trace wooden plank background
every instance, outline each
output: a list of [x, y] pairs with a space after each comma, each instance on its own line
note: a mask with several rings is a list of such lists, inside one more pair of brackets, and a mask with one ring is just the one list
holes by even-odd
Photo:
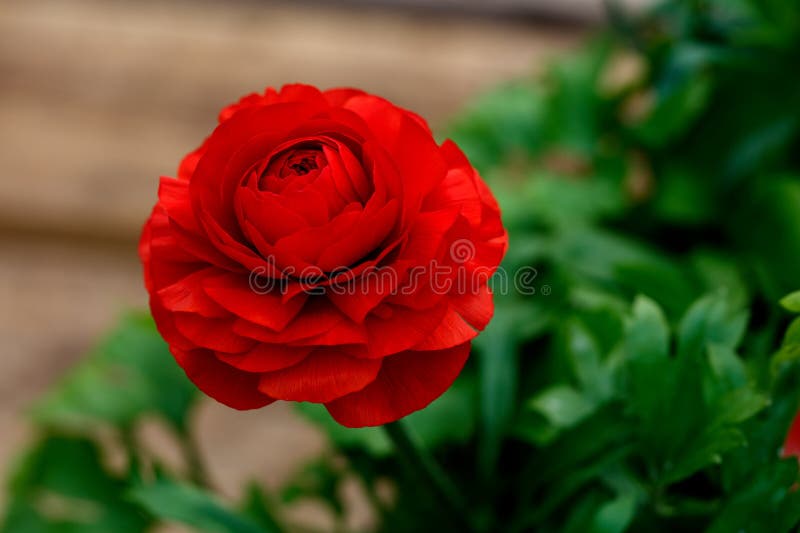
[[[154, 201], [158, 175], [172, 173], [182, 154], [193, 148], [214, 125], [217, 109], [241, 95], [271, 85], [303, 80], [324, 87], [351, 85], [379, 93], [426, 116], [436, 127], [470, 98], [499, 81], [539, 71], [552, 55], [576, 45], [580, 30], [495, 19], [450, 16], [445, 12], [383, 10], [378, 8], [295, 3], [186, 1], [4, 0], [0, 6], [0, 297], [0, 476], [4, 475], [10, 458], [29, 432], [21, 412], [90, 346], [124, 308], [146, 304], [134, 248], [139, 229]], [[324, 444], [318, 434], [281, 405], [255, 413], [235, 413], [209, 402], [201, 408], [200, 423], [206, 453], [218, 486], [233, 497], [241, 481], [254, 473], [273, 487]]]

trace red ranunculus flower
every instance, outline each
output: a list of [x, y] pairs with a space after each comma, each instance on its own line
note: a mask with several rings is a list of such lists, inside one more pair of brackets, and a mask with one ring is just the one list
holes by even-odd
[[140, 248], [152, 313], [177, 362], [197, 386], [213, 398], [236, 409], [258, 408], [277, 400], [321, 402], [339, 423], [353, 427], [385, 424], [427, 406], [453, 383], [468, 358], [471, 339], [486, 326], [493, 312], [492, 296], [486, 282], [505, 254], [507, 239], [494, 197], [456, 145], [448, 141], [438, 146], [424, 119], [381, 98], [353, 89], [318, 90], [307, 85], [293, 85], [247, 96], [220, 112], [220, 124], [201, 146], [182, 161], [176, 178], [161, 178], [158, 202], [144, 228]]

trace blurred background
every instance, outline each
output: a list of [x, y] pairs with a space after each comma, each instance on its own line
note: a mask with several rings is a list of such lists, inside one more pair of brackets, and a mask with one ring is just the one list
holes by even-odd
[[[0, 478], [5, 477], [10, 459], [26, 438], [25, 408], [84, 353], [126, 308], [146, 305], [135, 248], [140, 228], [155, 200], [158, 175], [172, 175], [182, 155], [196, 146], [214, 126], [218, 109], [246, 93], [299, 80], [325, 87], [351, 85], [380, 94], [425, 116], [435, 129], [474, 96], [506, 79], [536, 75], [550, 58], [576, 46], [603, 14], [600, 0], [433, 0], [276, 2], [260, 1], [199, 1], [3, 0], [0, 9], [0, 333], [3, 340], [0, 379]], [[325, 445], [319, 433], [282, 405], [254, 413], [234, 413], [208, 401], [199, 412], [199, 432], [213, 478], [223, 493], [236, 491], [243, 479], [255, 473], [269, 486], [275, 486], [300, 463]]]

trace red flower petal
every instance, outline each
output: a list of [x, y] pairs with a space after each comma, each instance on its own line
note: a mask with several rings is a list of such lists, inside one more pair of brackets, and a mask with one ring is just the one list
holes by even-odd
[[416, 310], [400, 307], [387, 307], [389, 314], [385, 317], [379, 317], [373, 314], [367, 317], [364, 323], [369, 339], [368, 350], [364, 357], [371, 358], [380, 358], [412, 348], [430, 336], [445, 317], [447, 310], [447, 304], [443, 303], [432, 308], [423, 310]]
[[189, 197], [189, 183], [190, 182], [162, 176], [159, 182], [158, 196], [160, 205], [166, 212], [171, 221], [177, 224], [182, 228], [194, 234], [200, 234], [202, 231], [195, 216]]
[[460, 294], [455, 294], [451, 295], [450, 303], [457, 312], [474, 328], [480, 331], [484, 329], [491, 319], [494, 312], [494, 305], [491, 291], [486, 285], [473, 292], [467, 292]]
[[256, 409], [271, 403], [275, 400], [260, 392], [258, 388], [259, 375], [238, 370], [218, 360], [213, 353], [207, 350], [199, 350], [183, 351], [173, 350], [174, 356], [187, 375], [203, 392], [221, 403], [238, 410]]
[[349, 99], [366, 94], [364, 91], [352, 88], [337, 88], [324, 91], [324, 95], [329, 104], [335, 106], [341, 106], [346, 103]]
[[326, 408], [336, 421], [347, 427], [377, 426], [394, 421], [425, 407], [448, 389], [461, 371], [469, 355], [470, 347], [469, 342], [456, 347], [439, 351], [407, 351], [386, 358], [376, 379], [362, 390], [347, 395], [326, 404]]
[[342, 328], [346, 321], [346, 317], [335, 309], [332, 305], [324, 300], [311, 300], [301, 313], [282, 330], [278, 332], [255, 324], [245, 319], [239, 319], [234, 322], [233, 329], [237, 334], [262, 342], [278, 344], [294, 342], [319, 336], [333, 330]]
[[313, 350], [309, 347], [294, 347], [271, 344], [259, 344], [249, 351], [242, 354], [233, 354], [217, 353], [217, 357], [224, 362], [241, 370], [258, 373], [269, 372], [283, 369], [296, 364], [301, 361]]
[[216, 318], [229, 317], [230, 313], [207, 295], [203, 289], [203, 282], [211, 276], [218, 275], [219, 271], [212, 266], [192, 273], [176, 282], [158, 290], [157, 295], [165, 309], [175, 312], [195, 313], [205, 317]]
[[232, 274], [224, 274], [208, 278], [204, 281], [203, 286], [205, 291], [211, 299], [235, 315], [242, 317], [253, 323], [267, 327], [275, 331], [282, 331], [290, 321], [295, 318], [304, 305], [307, 295], [303, 294], [285, 303], [281, 301], [281, 294], [277, 291], [261, 293], [251, 288], [249, 278], [245, 276]]
[[418, 115], [413, 115], [383, 99], [372, 95], [351, 98], [345, 105], [346, 109], [353, 111], [364, 119], [380, 143], [389, 153], [404, 180], [404, 209], [407, 214], [415, 211], [426, 196], [444, 177], [447, 170], [444, 159], [430, 132]]
[[333, 350], [320, 350], [312, 353], [303, 362], [283, 370], [268, 373], [261, 376], [259, 388], [262, 392], [277, 399], [296, 401], [306, 401], [320, 403], [327, 402], [362, 389], [375, 379], [381, 366], [381, 360], [369, 360], [353, 358]]
[[389, 235], [396, 220], [399, 210], [397, 201], [391, 201], [380, 208], [364, 210], [353, 224], [350, 231], [344, 236], [340, 236], [334, 243], [329, 242], [327, 247], [320, 255], [316, 264], [325, 272], [332, 272], [343, 268], [347, 268], [363, 259], [377, 248]]
[[234, 353], [240, 353], [252, 349], [256, 343], [251, 339], [243, 337], [235, 333], [233, 329], [234, 319], [217, 319], [205, 318], [195, 314], [185, 313], [174, 313], [172, 317], [175, 328], [179, 333], [199, 347], [221, 352]]
[[181, 180], [189, 181], [199, 161], [206, 149], [206, 143], [204, 142], [200, 147], [186, 155], [182, 160], [177, 171], [177, 178]]
[[468, 324], [454, 308], [448, 307], [447, 313], [437, 327], [421, 342], [414, 346], [414, 350], [440, 350], [450, 348], [467, 342], [473, 339], [478, 333], [473, 327]]
[[268, 106], [256, 106], [241, 110], [217, 127], [207, 142], [207, 149], [199, 161], [190, 182], [190, 192], [195, 212], [199, 215], [203, 210], [227, 232], [235, 236], [238, 226], [236, 220], [233, 200], [235, 192], [247, 170], [270, 151], [273, 146], [281, 142], [292, 128], [310, 118], [318, 108], [300, 103], [282, 103]]
[[309, 223], [305, 218], [285, 205], [280, 196], [268, 191], [257, 191], [250, 187], [240, 187], [237, 191], [235, 198], [238, 218], [241, 223], [246, 220], [251, 224], [247, 228], [243, 228], [246, 235], [252, 239], [248, 231], [249, 227], [256, 229], [263, 238], [272, 243], [285, 236], [304, 228], [308, 227]]

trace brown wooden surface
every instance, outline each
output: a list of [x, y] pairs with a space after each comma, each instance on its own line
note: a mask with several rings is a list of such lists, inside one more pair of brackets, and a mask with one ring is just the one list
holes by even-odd
[[[361, 8], [258, 2], [3, 0], [0, 4], [0, 295], [0, 477], [5, 474], [9, 457], [22, 444], [28, 430], [20, 412], [80, 356], [124, 308], [146, 304], [134, 248], [139, 229], [154, 201], [158, 175], [172, 173], [182, 154], [196, 145], [214, 124], [218, 107], [249, 91], [293, 81], [305, 81], [325, 87], [351, 85], [373, 91], [420, 112], [437, 126], [473, 95], [502, 80], [539, 70], [551, 55], [576, 43], [576, 32], [501, 21]], [[199, 415], [204, 449], [217, 484], [233, 496], [242, 479], [254, 476], [274, 486], [323, 445], [321, 437], [282, 405], [254, 413], [236, 413], [209, 402]]]

